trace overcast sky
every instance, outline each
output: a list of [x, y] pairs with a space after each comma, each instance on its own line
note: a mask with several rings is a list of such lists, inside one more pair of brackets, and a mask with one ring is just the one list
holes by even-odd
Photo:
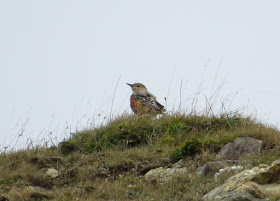
[[[14, 147], [26, 146], [28, 139], [32, 139], [36, 145], [52, 138], [55, 144], [71, 132], [100, 123], [105, 117], [121, 115], [125, 112], [130, 113], [129, 100], [131, 89], [125, 83], [141, 82], [147, 86], [148, 90], [157, 96], [159, 102], [165, 105], [168, 111], [178, 109], [181, 101], [181, 107], [189, 111], [193, 105], [193, 98], [199, 98], [196, 110], [204, 110], [206, 97], [215, 102], [215, 112], [222, 108], [221, 101], [225, 104], [227, 110], [243, 109], [243, 113], [257, 117], [260, 121], [278, 126], [280, 122], [280, 109], [278, 105], [280, 101], [279, 77], [280, 69], [279, 55], [280, 41], [280, 1], [274, 0], [267, 1], [259, 0], [212, 1], [184, 0], [150, 0], [72, 1], [5, 0], [0, 2], [0, 66], [1, 72], [0, 87], [1, 91], [0, 118], [0, 148], [7, 146]], [[220, 92], [215, 96], [216, 91]]]

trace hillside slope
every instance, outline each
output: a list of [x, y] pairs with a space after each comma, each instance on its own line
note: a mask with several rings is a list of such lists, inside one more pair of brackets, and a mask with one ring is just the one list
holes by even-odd
[[[195, 173], [197, 167], [204, 165], [208, 161], [216, 161], [215, 156], [222, 146], [238, 137], [248, 136], [263, 140], [266, 144], [262, 156], [249, 156], [251, 166], [262, 163], [270, 163], [278, 158], [280, 154], [273, 149], [276, 146], [280, 146], [280, 132], [275, 129], [256, 122], [250, 118], [238, 117], [209, 117], [193, 115], [166, 115], [157, 119], [150, 117], [126, 116], [119, 117], [108, 123], [97, 128], [77, 133], [66, 141], [60, 143], [59, 147], [54, 147], [30, 150], [24, 150], [13, 153], [0, 155], [0, 200], [107, 200], [200, 200], [202, 196], [225, 181], [232, 173], [228, 173], [216, 181], [211, 177], [197, 177]], [[183, 166], [188, 169], [188, 173], [183, 177], [173, 179], [164, 183], [156, 181], [149, 181], [144, 179], [143, 175], [150, 170], [157, 167], [170, 167], [180, 159], [183, 159]]]

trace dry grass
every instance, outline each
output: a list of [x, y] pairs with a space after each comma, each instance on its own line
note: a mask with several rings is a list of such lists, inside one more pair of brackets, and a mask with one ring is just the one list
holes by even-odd
[[[57, 200], [190, 200], [200, 200], [203, 195], [222, 183], [231, 173], [225, 176], [218, 181], [214, 181], [212, 177], [206, 178], [196, 177], [195, 172], [196, 168], [203, 165], [210, 160], [215, 160], [215, 153], [226, 143], [240, 136], [251, 136], [262, 140], [266, 143], [265, 152], [260, 157], [248, 157], [253, 165], [261, 163], [269, 163], [280, 156], [279, 151], [275, 152], [275, 146], [280, 146], [280, 133], [274, 128], [260, 124], [251, 119], [238, 116], [227, 117], [187, 115], [174, 115], [167, 115], [160, 118], [128, 116], [119, 117], [109, 123], [98, 128], [77, 133], [70, 139], [62, 143], [57, 147], [42, 149], [26, 150], [0, 155], [0, 194], [8, 193], [12, 187], [23, 188], [27, 186], [39, 186], [51, 191]], [[190, 172], [183, 178], [178, 178], [163, 184], [155, 182], [146, 181], [142, 176], [149, 170], [159, 166], [168, 167], [181, 158], [183, 158], [183, 162]], [[47, 168], [53, 167], [59, 171], [59, 177], [52, 179], [45, 174]]]

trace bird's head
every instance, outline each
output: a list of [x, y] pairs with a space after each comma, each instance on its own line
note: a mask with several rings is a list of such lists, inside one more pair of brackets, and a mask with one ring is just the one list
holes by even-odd
[[127, 83], [132, 89], [133, 93], [136, 93], [147, 92], [147, 88], [145, 87], [146, 86], [140, 83], [136, 83], [132, 84]]

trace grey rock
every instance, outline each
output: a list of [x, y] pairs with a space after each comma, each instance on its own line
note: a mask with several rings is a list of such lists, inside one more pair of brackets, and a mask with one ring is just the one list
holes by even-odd
[[226, 192], [226, 193], [219, 195], [215, 197], [215, 201], [266, 201], [269, 199], [259, 199], [254, 197], [250, 194], [246, 192]]
[[204, 166], [200, 167], [197, 168], [196, 173], [197, 176], [204, 176], [213, 175], [218, 172], [219, 172], [219, 170], [229, 166], [236, 165], [240, 164], [240, 161], [236, 160], [223, 160], [225, 161], [221, 161], [207, 162]]
[[262, 164], [257, 167], [243, 171], [231, 177], [222, 185], [214, 189], [207, 194], [203, 196], [203, 201], [227, 200], [225, 201], [232, 200], [249, 200], [247, 201], [254, 200], [273, 200], [280, 197], [280, 159], [268, 166]]
[[232, 142], [227, 143], [220, 151], [217, 155], [217, 159], [237, 160], [246, 155], [254, 155], [261, 154], [264, 144], [263, 141], [250, 137], [238, 137]]
[[222, 174], [226, 173], [227, 172], [232, 172], [236, 173], [240, 171], [243, 167], [244, 166], [240, 166], [240, 165], [238, 166], [230, 166], [220, 169], [219, 172], [215, 173], [214, 178], [216, 180], [218, 180]]
[[147, 180], [151, 180], [155, 179], [160, 182], [165, 182], [177, 177], [183, 177], [188, 175], [188, 171], [186, 167], [180, 168], [165, 168], [161, 167], [159, 168], [153, 169], [149, 171], [145, 174], [145, 179]]
[[178, 162], [172, 165], [172, 168], [182, 168], [183, 166], [183, 162], [181, 158]]

